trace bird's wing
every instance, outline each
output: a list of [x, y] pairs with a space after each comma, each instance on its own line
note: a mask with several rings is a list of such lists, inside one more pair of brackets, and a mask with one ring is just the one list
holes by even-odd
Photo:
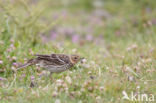
[[43, 55], [38, 54], [34, 56], [37, 56], [38, 61], [39, 60], [43, 60], [43, 61], [47, 63], [45, 64], [53, 65], [57, 65], [55, 66], [60, 65], [58, 66], [62, 65], [65, 65], [66, 63], [65, 59], [63, 59], [65, 58], [61, 56], [64, 54], [54, 54], [48, 55], [44, 55]]

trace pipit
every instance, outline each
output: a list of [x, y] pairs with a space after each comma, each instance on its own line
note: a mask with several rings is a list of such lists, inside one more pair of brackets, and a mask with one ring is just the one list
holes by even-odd
[[83, 59], [82, 57], [81, 59], [81, 57], [77, 55], [73, 55], [59, 54], [43, 55], [38, 54], [34, 56], [36, 56], [36, 57], [27, 61], [28, 62], [24, 64], [19, 66], [17, 69], [20, 70], [18, 69], [24, 68], [28, 66], [34, 65], [38, 65], [38, 66], [47, 70], [50, 71], [51, 74], [54, 73], [62, 72], [69, 69], [75, 65], [77, 63]]

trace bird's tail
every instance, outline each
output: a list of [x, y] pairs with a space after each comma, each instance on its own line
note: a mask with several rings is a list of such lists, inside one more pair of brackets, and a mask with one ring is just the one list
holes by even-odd
[[26, 63], [24, 64], [23, 64], [17, 67], [17, 70], [20, 70], [18, 69], [24, 68], [31, 65], [31, 63]]
[[22, 68], [26, 68], [25, 67], [33, 65], [37, 63], [36, 57], [35, 59], [31, 59], [26, 63], [17, 67], [17, 71], [18, 70]]

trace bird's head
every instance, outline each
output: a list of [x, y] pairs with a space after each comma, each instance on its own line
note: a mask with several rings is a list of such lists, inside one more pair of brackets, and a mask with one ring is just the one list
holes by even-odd
[[78, 63], [79, 61], [83, 59], [83, 58], [78, 55], [74, 55], [76, 54], [70, 56], [71, 63], [72, 62], [74, 64]]

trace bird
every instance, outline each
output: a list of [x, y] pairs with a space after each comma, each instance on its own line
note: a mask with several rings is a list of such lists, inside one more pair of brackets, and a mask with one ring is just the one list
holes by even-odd
[[55, 53], [48, 55], [39, 54], [33, 55], [36, 57], [31, 59], [30, 59], [24, 64], [17, 67], [17, 71], [18, 70], [22, 68], [24, 68], [28, 66], [36, 65], [40, 67], [45, 69], [46, 70], [50, 71], [50, 74], [55, 73], [57, 73], [65, 71], [71, 68], [76, 64], [83, 59], [85, 58], [78, 56], [80, 55], [74, 54], [70, 55], [64, 54], [56, 54]]

